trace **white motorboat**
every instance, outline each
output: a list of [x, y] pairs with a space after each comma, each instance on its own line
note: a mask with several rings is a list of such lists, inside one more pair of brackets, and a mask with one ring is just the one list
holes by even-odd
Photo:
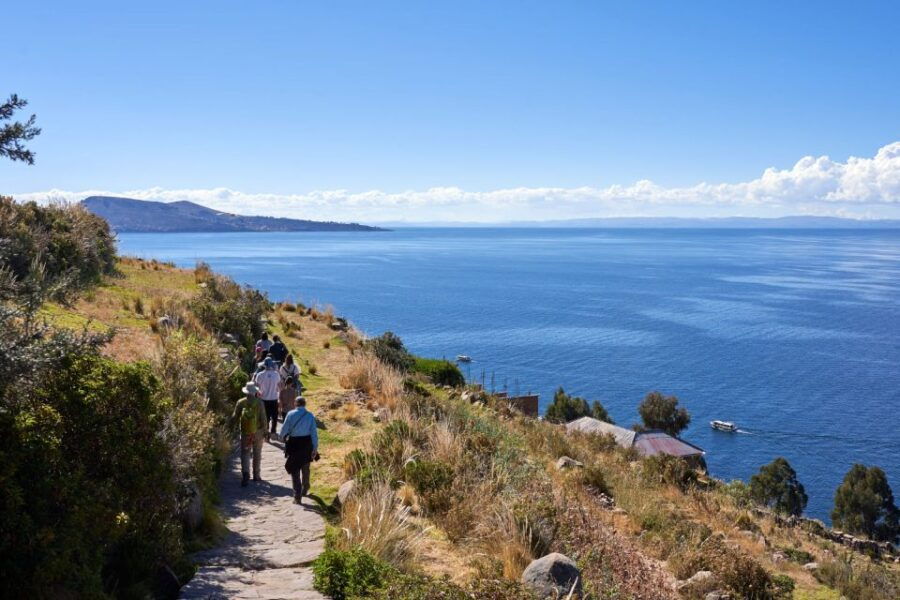
[[732, 422], [723, 421], [719, 420], [714, 420], [710, 422], [711, 428], [721, 431], [729, 432], [733, 432], [737, 431], [737, 426]]
[[462, 354], [457, 356], [457, 362], [467, 363], [472, 361], [471, 357], [467, 355]]

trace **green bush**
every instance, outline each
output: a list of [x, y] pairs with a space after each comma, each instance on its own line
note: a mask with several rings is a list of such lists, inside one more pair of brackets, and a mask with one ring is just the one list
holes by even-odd
[[793, 562], [803, 565], [814, 561], [815, 557], [810, 553], [801, 549], [788, 547], [778, 548], [787, 558]]
[[864, 560], [860, 561], [855, 561], [851, 553], [847, 553], [832, 560], [821, 563], [818, 569], [814, 573], [815, 578], [821, 583], [839, 591], [842, 595], [850, 600], [895, 600], [900, 597], [900, 574], [891, 568]]
[[795, 588], [795, 583], [794, 579], [787, 575], [781, 574], [772, 575], [773, 593], [774, 597], [778, 599], [790, 600], [793, 596], [793, 592]]
[[448, 491], [453, 481], [454, 472], [451, 467], [441, 462], [425, 460], [409, 462], [404, 469], [404, 479], [414, 488], [421, 499], [426, 510], [431, 513], [441, 512], [449, 508], [450, 498]]
[[225, 276], [215, 275], [208, 278], [200, 292], [189, 304], [191, 310], [206, 329], [217, 335], [228, 334], [236, 336], [246, 348], [250, 348], [265, 330], [265, 318], [272, 306], [264, 294], [252, 288], [241, 286]]
[[115, 273], [116, 250], [115, 239], [105, 220], [92, 214], [80, 205], [53, 204], [43, 207], [34, 202], [17, 203], [12, 198], [0, 196], [0, 229], [3, 239], [0, 249], [0, 264], [7, 268], [16, 282], [22, 283], [36, 274], [36, 267], [41, 271], [39, 277], [57, 285], [54, 296], [58, 299], [65, 299], [72, 291], [81, 290], [100, 283], [102, 276]]
[[365, 341], [364, 346], [371, 351], [380, 361], [405, 373], [413, 367], [415, 360], [413, 356], [408, 352], [400, 338], [392, 332], [388, 331], [378, 337]]
[[335, 600], [343, 600], [353, 598], [367, 598], [386, 581], [394, 569], [360, 548], [356, 547], [348, 551], [328, 549], [316, 559], [312, 565], [315, 589]]
[[421, 373], [429, 377], [434, 384], [458, 387], [465, 384], [465, 378], [457, 366], [452, 362], [445, 360], [416, 357], [413, 364], [412, 369], [415, 372]]
[[180, 526], [176, 519], [173, 470], [168, 451], [159, 434], [164, 416], [155, 394], [159, 386], [146, 364], [120, 364], [96, 356], [72, 357], [50, 372], [23, 402], [13, 405], [5, 399], [6, 410], [0, 412], [0, 441], [3, 458], [0, 474], [0, 561], [4, 566], [4, 577], [0, 579], [0, 597], [45, 596], [52, 590], [64, 589], [82, 597], [98, 596], [105, 590], [124, 595], [144, 589], [161, 561], [171, 564], [180, 557]]
[[336, 600], [470, 600], [474, 598], [489, 598], [493, 600], [536, 600], [535, 596], [516, 582], [491, 579], [479, 579], [469, 584], [465, 588], [451, 582], [446, 578], [437, 578], [424, 575], [403, 573], [357, 547], [348, 551], [328, 549], [313, 563], [314, 585], [316, 590]]

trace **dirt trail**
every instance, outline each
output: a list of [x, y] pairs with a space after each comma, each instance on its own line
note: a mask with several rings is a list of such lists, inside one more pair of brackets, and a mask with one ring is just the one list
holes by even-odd
[[326, 598], [313, 589], [310, 563], [323, 551], [325, 524], [314, 501], [306, 497], [302, 506], [294, 505], [290, 479], [284, 468], [284, 457], [280, 444], [263, 443], [261, 483], [251, 482], [247, 488], [240, 487], [240, 461], [236, 455], [231, 458], [230, 471], [221, 482], [221, 511], [229, 532], [219, 547], [198, 553], [193, 557], [200, 566], [196, 576], [181, 589], [180, 599], [286, 599], [307, 600]]

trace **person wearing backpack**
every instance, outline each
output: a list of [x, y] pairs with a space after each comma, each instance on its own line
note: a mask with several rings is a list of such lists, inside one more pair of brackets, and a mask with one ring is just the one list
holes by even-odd
[[284, 420], [289, 412], [294, 408], [295, 399], [298, 394], [296, 388], [293, 378], [289, 376], [281, 381], [279, 384], [279, 396], [278, 400], [279, 410], [282, 420]]
[[273, 342], [268, 351], [270, 355], [279, 367], [280, 367], [288, 352], [287, 348], [278, 335], [273, 336]]
[[240, 426], [240, 451], [242, 478], [241, 487], [246, 487], [250, 479], [250, 462], [252, 453], [253, 481], [262, 481], [260, 474], [262, 449], [264, 436], [266, 429], [266, 413], [262, 401], [259, 397], [259, 389], [255, 383], [250, 381], [241, 389], [247, 396], [237, 401], [232, 417], [232, 422], [237, 421]]
[[[296, 392], [295, 395], [301, 395], [303, 390], [302, 384], [300, 378], [301, 372], [299, 366], [295, 362], [291, 353], [289, 353], [286, 357], [284, 362], [279, 370], [279, 375], [281, 376], [282, 382], [286, 382], [288, 378], [292, 378]], [[294, 401], [292, 397], [290, 401]], [[292, 407], [293, 402], [291, 402]]]
[[297, 396], [295, 402], [296, 408], [290, 411], [285, 419], [280, 432], [281, 436], [285, 441], [286, 470], [291, 476], [296, 504], [301, 504], [303, 496], [307, 494], [310, 488], [310, 463], [319, 458], [317, 449], [318, 443], [316, 417], [306, 409], [306, 400], [301, 396]]

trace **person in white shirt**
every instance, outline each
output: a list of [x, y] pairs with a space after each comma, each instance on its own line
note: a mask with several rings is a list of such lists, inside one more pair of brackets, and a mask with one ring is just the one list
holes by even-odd
[[264, 402], [266, 412], [267, 426], [266, 440], [270, 442], [271, 434], [276, 434], [278, 419], [278, 409], [279, 385], [281, 382], [281, 378], [275, 368], [275, 362], [270, 358], [266, 358], [264, 362], [265, 369], [255, 375], [254, 381], [259, 389], [259, 396]]

